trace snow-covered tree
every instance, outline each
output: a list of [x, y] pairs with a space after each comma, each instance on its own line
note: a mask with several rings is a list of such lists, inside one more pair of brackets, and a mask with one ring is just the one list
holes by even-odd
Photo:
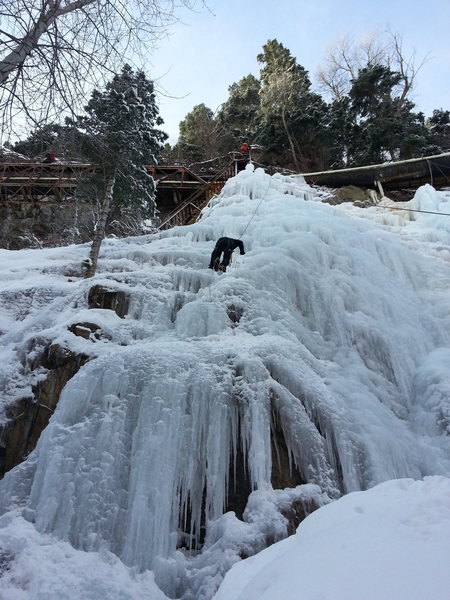
[[58, 159], [70, 158], [72, 153], [79, 158], [81, 158], [79, 150], [71, 147], [70, 133], [67, 127], [59, 123], [48, 123], [41, 127], [37, 127], [28, 134], [26, 138], [15, 143], [13, 147], [14, 151], [21, 153], [31, 158], [35, 158], [39, 155], [43, 156], [51, 152], [55, 153]]
[[350, 115], [352, 120], [351, 139], [348, 146], [350, 150], [349, 160], [356, 165], [381, 162], [387, 158], [393, 160], [411, 158], [420, 153], [427, 143], [427, 131], [424, 124], [424, 114], [413, 112], [414, 105], [411, 101], [403, 99], [401, 91], [396, 94], [397, 86], [402, 77], [401, 73], [392, 71], [383, 65], [374, 65], [360, 70], [357, 76], [352, 82], [352, 87], [349, 94], [350, 102]]
[[437, 153], [450, 151], [450, 110], [434, 109], [431, 117], [428, 119], [426, 124], [429, 132], [429, 142], [430, 146], [429, 153]]
[[147, 218], [153, 216], [155, 209], [154, 196], [154, 181], [144, 166], [156, 163], [155, 153], [159, 151], [167, 135], [155, 127], [162, 124], [155, 98], [153, 82], [147, 79], [144, 73], [140, 71], [135, 72], [127, 64], [106, 86], [104, 91], [94, 91], [86, 108], [86, 115], [67, 121], [74, 131], [83, 154], [98, 166], [97, 172], [82, 183], [82, 190], [88, 187], [97, 191], [101, 207], [90, 253], [90, 259], [86, 274], [87, 278], [95, 274], [101, 243], [104, 237], [107, 219], [113, 206], [128, 207], [132, 206], [138, 208], [143, 216]]

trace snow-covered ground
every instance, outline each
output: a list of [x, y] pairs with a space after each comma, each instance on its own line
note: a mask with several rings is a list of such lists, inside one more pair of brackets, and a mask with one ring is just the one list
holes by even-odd
[[386, 482], [364, 492], [353, 492], [317, 511], [300, 524], [296, 534], [237, 564], [229, 571], [214, 600], [420, 600], [427, 598], [435, 600], [448, 600], [450, 587], [450, 479], [441, 477], [430, 477], [420, 481], [403, 479]]
[[[88, 282], [76, 274], [89, 249], [86, 245], [42, 250], [0, 251], [0, 387], [3, 405], [31, 393], [31, 388], [46, 372], [32, 368], [36, 358], [50, 342], [93, 357], [66, 385], [58, 406], [35, 451], [0, 482], [0, 573], [8, 598], [87, 598], [83, 561], [92, 560], [96, 594], [106, 600], [163, 598], [159, 588], [172, 598], [211, 600], [225, 572], [243, 556], [261, 551], [266, 541], [285, 538], [288, 523], [279, 511], [294, 500], [325, 505], [303, 523], [297, 536], [273, 547], [232, 570], [217, 598], [244, 598], [243, 583], [270, 562], [291, 547], [293, 561], [303, 561], [302, 529], [318, 539], [308, 560], [319, 563], [325, 554], [332, 569], [344, 569], [335, 553], [326, 553], [328, 520], [345, 518], [355, 530], [343, 555], [364, 562], [359, 590], [371, 584], [370, 555], [360, 551], [359, 519], [362, 513], [368, 537], [382, 523], [378, 548], [392, 546], [403, 531], [405, 545], [409, 538], [398, 517], [402, 501], [429, 506], [430, 519], [416, 520], [429, 540], [436, 520], [448, 529], [448, 514], [435, 508], [448, 491], [450, 471], [450, 290], [450, 194], [425, 185], [404, 208], [442, 214], [323, 204], [318, 194], [300, 179], [268, 175], [251, 167], [228, 182], [220, 196], [212, 201], [198, 224], [149, 236], [104, 242], [97, 276]], [[293, 464], [306, 483], [290, 490], [271, 490], [271, 416], [276, 413]], [[253, 491], [242, 522], [226, 509], [228, 477], [239, 447], [244, 453]], [[109, 310], [87, 308], [87, 292], [94, 283], [130, 294], [130, 311], [124, 320]], [[235, 256], [227, 273], [221, 276], [207, 269], [214, 242], [223, 235], [243, 239], [247, 254]], [[69, 332], [68, 326], [92, 321], [102, 328], [102, 338], [86, 340]], [[343, 493], [368, 489], [390, 479], [413, 478], [419, 482], [393, 482], [356, 495], [364, 513], [353, 510], [353, 494], [328, 505]], [[178, 543], [196, 545], [205, 511], [207, 536], [201, 553], [176, 548]], [[302, 596], [299, 584], [293, 582], [300, 599], [331, 598], [328, 587]], [[422, 546], [439, 561], [445, 542]], [[371, 510], [378, 502], [392, 505], [392, 528], [388, 511]], [[330, 532], [330, 548], [341, 534], [338, 524]], [[416, 544], [410, 560], [422, 560], [421, 544]], [[409, 580], [407, 567], [398, 569], [398, 582]], [[256, 584], [249, 583], [248, 599], [258, 597]], [[422, 570], [425, 584], [431, 571]]]

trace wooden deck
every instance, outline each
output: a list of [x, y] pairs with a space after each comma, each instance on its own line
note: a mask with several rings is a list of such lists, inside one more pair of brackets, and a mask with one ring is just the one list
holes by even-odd
[[182, 166], [170, 166], [159, 165], [155, 166], [147, 166], [146, 168], [156, 182], [159, 189], [183, 189], [194, 190], [206, 184], [206, 180], [202, 178], [193, 172], [188, 167]]
[[[202, 186], [200, 186], [173, 210], [162, 218], [159, 227], [160, 230], [165, 230], [177, 225], [183, 225], [189, 223], [197, 218], [204, 207], [214, 195], [219, 194], [225, 183], [228, 179], [236, 174], [240, 168], [236, 161], [232, 161], [227, 164], [208, 181], [204, 181]], [[159, 188], [159, 183], [157, 189]]]
[[21, 163], [15, 162], [0, 164], [0, 200], [6, 200], [17, 199], [38, 200], [48, 196], [52, 196], [59, 200], [67, 196], [73, 196], [79, 178], [83, 173], [92, 172], [96, 169], [93, 165], [78, 163]]

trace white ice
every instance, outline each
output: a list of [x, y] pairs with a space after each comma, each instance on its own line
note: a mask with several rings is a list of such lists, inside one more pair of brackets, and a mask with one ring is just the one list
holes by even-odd
[[[274, 540], [286, 535], [287, 525], [278, 510], [282, 490], [271, 490], [271, 415], [276, 412], [292, 461], [306, 485], [296, 488], [295, 497], [301, 501], [313, 491], [319, 506], [347, 492], [369, 488], [385, 480], [450, 474], [449, 399], [449, 335], [450, 217], [321, 203], [320, 195], [298, 178], [271, 176], [250, 166], [227, 184], [196, 224], [138, 238], [104, 240], [98, 274], [92, 281], [76, 277], [77, 266], [89, 251], [87, 245], [44, 250], [0, 251], [0, 386], [5, 404], [27, 395], [45, 370], [33, 368], [34, 360], [48, 343], [56, 343], [92, 358], [65, 386], [58, 406], [35, 451], [0, 482], [0, 504], [4, 512], [20, 508], [39, 533], [53, 535], [80, 550], [113, 552], [127, 565], [141, 571], [153, 569], [158, 585], [169, 595], [187, 600], [210, 600], [226, 570], [244, 554], [261, 550], [265, 527]], [[227, 489], [239, 447], [244, 452], [252, 488], [271, 506], [266, 520], [244, 515], [244, 522], [227, 513]], [[123, 320], [107, 309], [87, 310], [87, 292], [94, 283], [131, 294], [130, 312]], [[247, 254], [235, 256], [226, 274], [220, 276], [207, 268], [215, 240], [224, 235], [243, 239]], [[450, 214], [450, 193], [424, 186], [407, 206]], [[101, 326], [104, 335], [98, 342], [74, 336], [67, 327], [88, 320]], [[206, 539], [202, 553], [195, 551], [206, 523]]]

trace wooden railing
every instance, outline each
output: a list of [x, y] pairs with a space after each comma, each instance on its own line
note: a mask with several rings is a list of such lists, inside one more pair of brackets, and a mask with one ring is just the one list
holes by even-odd
[[68, 195], [73, 195], [79, 178], [83, 173], [95, 171], [95, 165], [80, 163], [28, 163], [0, 163], [0, 198], [7, 201], [16, 198], [38, 199], [47, 196], [52, 196], [56, 199], [62, 199]]
[[211, 198], [219, 193], [228, 179], [235, 175], [236, 167], [236, 163], [233, 161], [225, 166], [222, 170], [217, 173], [213, 179], [197, 190], [183, 202], [180, 206], [167, 216], [157, 229], [164, 230], [180, 225], [186, 224], [192, 219], [195, 214], [199, 214], [204, 207]]

